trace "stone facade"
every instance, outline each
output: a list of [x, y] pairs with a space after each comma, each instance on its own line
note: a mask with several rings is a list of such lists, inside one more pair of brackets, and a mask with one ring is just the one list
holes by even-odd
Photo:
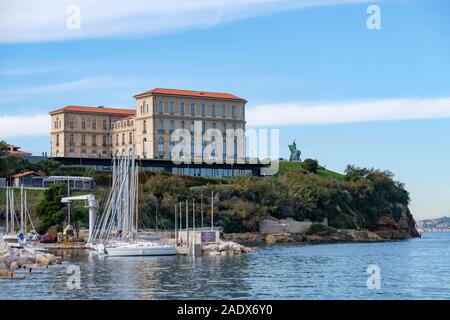
[[144, 159], [170, 159], [170, 153], [174, 143], [170, 139], [174, 129], [186, 129], [193, 132], [194, 126], [201, 125], [203, 131], [212, 128], [220, 130], [225, 135], [225, 131], [241, 129], [245, 132], [245, 108], [246, 100], [230, 94], [169, 89], [155, 89], [133, 96], [136, 100], [136, 110], [104, 108], [100, 107], [88, 107], [70, 106], [51, 112], [52, 124], [51, 134], [52, 140], [51, 155], [55, 157], [88, 157], [92, 158], [105, 157], [125, 153], [135, 148], [137, 156]]

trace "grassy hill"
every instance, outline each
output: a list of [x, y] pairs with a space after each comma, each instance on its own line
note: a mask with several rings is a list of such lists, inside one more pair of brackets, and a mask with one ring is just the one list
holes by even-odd
[[[288, 172], [296, 172], [304, 170], [301, 162], [282, 161], [280, 164], [278, 175], [280, 175], [284, 174]], [[317, 175], [323, 177], [328, 177], [333, 178], [339, 180], [344, 180], [344, 175], [327, 169], [321, 166], [318, 166], [317, 171]]]

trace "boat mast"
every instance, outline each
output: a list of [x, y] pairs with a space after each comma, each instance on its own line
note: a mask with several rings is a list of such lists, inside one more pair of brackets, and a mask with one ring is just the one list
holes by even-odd
[[23, 233], [24, 231], [24, 192], [23, 183], [21, 186], [20, 192], [21, 196], [20, 209], [21, 210], [20, 215], [20, 232]]
[[211, 231], [213, 231], [213, 226], [214, 216], [213, 218], [214, 212], [214, 193], [212, 190], [211, 195]]
[[139, 214], [138, 207], [139, 187], [139, 172], [138, 174], [139, 169], [140, 168], [136, 167], [135, 178], [135, 190], [136, 194], [135, 199], [135, 229], [136, 235], [137, 237], [138, 229], [138, 218]]
[[14, 189], [11, 189], [10, 204], [10, 219], [11, 233], [14, 233], [15, 231], [15, 219], [14, 202]]
[[8, 235], [9, 231], [9, 214], [10, 216], [9, 209], [9, 188], [7, 185], [5, 193], [6, 197], [6, 211], [5, 215], [6, 219], [6, 232]]
[[26, 235], [27, 231], [27, 210], [28, 212], [27, 207], [27, 192], [25, 189], [24, 194], [24, 232]]

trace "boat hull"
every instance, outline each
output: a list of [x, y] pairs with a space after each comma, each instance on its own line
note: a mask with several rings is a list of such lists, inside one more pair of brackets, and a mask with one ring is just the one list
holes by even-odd
[[163, 256], [178, 255], [176, 248], [172, 247], [160, 246], [162, 247], [154, 246], [149, 247], [114, 247], [106, 248], [106, 253], [107, 251], [108, 256], [114, 257], [135, 256]]

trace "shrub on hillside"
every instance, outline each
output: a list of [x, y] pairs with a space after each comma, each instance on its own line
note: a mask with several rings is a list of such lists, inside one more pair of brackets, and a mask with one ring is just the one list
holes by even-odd
[[308, 171], [309, 172], [313, 173], [317, 173], [317, 171], [319, 164], [317, 160], [311, 159], [305, 159], [301, 164], [302, 168]]

